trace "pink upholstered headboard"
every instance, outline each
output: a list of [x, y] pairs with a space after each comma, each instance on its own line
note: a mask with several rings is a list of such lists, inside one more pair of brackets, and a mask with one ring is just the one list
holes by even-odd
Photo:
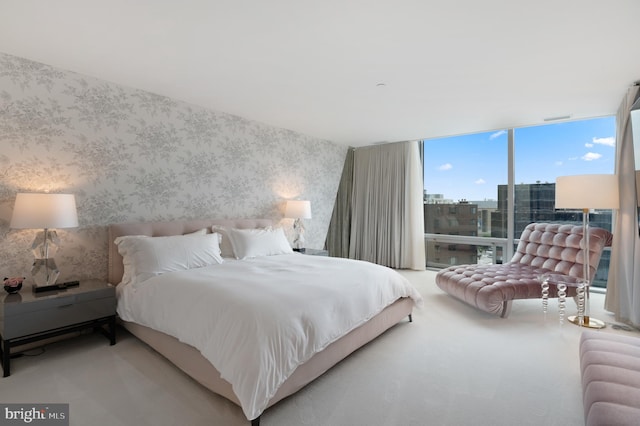
[[108, 231], [109, 244], [108, 251], [108, 279], [110, 283], [116, 285], [121, 282], [124, 270], [122, 257], [119, 253], [114, 241], [119, 236], [131, 235], [164, 236], [181, 235], [199, 230], [205, 228], [211, 233], [211, 226], [216, 225], [224, 226], [243, 229], [254, 228], [258, 228], [275, 225], [276, 221], [269, 219], [239, 219], [217, 220], [194, 220], [159, 222], [147, 222], [131, 223], [113, 224], [109, 226]]

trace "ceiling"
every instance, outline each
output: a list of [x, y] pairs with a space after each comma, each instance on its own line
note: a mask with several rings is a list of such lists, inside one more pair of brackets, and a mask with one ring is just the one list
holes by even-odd
[[453, 135], [538, 124], [547, 118], [569, 116], [574, 119], [614, 114], [628, 87], [640, 78], [640, 0], [482, 0], [127, 0], [92, 1], [82, 0], [0, 0], [0, 52], [11, 54], [280, 127], [353, 146]]

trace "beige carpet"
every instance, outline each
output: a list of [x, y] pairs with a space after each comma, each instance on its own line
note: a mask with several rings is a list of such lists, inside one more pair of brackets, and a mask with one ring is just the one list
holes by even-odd
[[[509, 319], [501, 319], [470, 308], [440, 291], [434, 284], [434, 272], [403, 272], [425, 296], [425, 308], [414, 312], [414, 323], [403, 322], [360, 350], [298, 393], [266, 411], [261, 418], [263, 426], [378, 425], [583, 425], [583, 417], [578, 359], [578, 341], [582, 329], [566, 322], [561, 328], [557, 320], [557, 305], [554, 299], [545, 322], [539, 300], [515, 301]], [[93, 425], [247, 425], [240, 408], [211, 393], [187, 377], [160, 356], [126, 332], [121, 331], [117, 345], [110, 347], [103, 336], [92, 334], [48, 345], [44, 354], [14, 359], [11, 377], [0, 379], [0, 402], [69, 403], [71, 425]], [[592, 315], [611, 323], [612, 317], [602, 310], [604, 295], [593, 294]], [[609, 326], [604, 332], [640, 335]], [[569, 300], [570, 311], [576, 306]]]

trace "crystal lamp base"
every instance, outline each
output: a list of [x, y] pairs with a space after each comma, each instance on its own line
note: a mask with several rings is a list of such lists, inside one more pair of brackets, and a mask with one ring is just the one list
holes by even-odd
[[55, 284], [60, 272], [53, 258], [45, 258], [43, 259], [35, 259], [31, 271], [34, 282], [36, 286], [42, 286]]

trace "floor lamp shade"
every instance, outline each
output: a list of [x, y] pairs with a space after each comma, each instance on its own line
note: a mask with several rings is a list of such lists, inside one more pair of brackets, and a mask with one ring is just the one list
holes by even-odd
[[20, 229], [43, 229], [43, 231], [37, 234], [32, 246], [32, 251], [35, 258], [31, 272], [35, 284], [34, 291], [43, 291], [47, 289], [56, 289], [55, 283], [60, 273], [54, 258], [58, 248], [59, 240], [55, 228], [70, 228], [78, 226], [78, 221], [75, 198], [74, 194], [24, 193], [17, 194], [11, 221], [9, 227]]
[[[589, 216], [589, 209], [614, 209], [619, 207], [618, 179], [616, 175], [598, 174], [591, 175], [579, 175], [559, 177], [556, 179], [555, 196], [555, 207], [562, 209], [582, 209], [583, 225], [582, 251], [583, 255], [583, 283], [580, 283], [578, 288], [579, 306], [578, 315], [568, 318], [573, 323], [580, 326], [594, 328], [604, 328], [605, 322], [589, 317], [589, 287], [592, 280], [590, 269]], [[584, 285], [586, 289], [586, 303], [581, 310], [581, 305], [584, 298], [584, 291], [580, 290]]]
[[619, 200], [617, 175], [601, 174], [594, 174], [592, 175], [579, 175], [558, 177], [556, 181], [555, 196], [555, 208], [570, 209], [611, 209], [618, 208]]

